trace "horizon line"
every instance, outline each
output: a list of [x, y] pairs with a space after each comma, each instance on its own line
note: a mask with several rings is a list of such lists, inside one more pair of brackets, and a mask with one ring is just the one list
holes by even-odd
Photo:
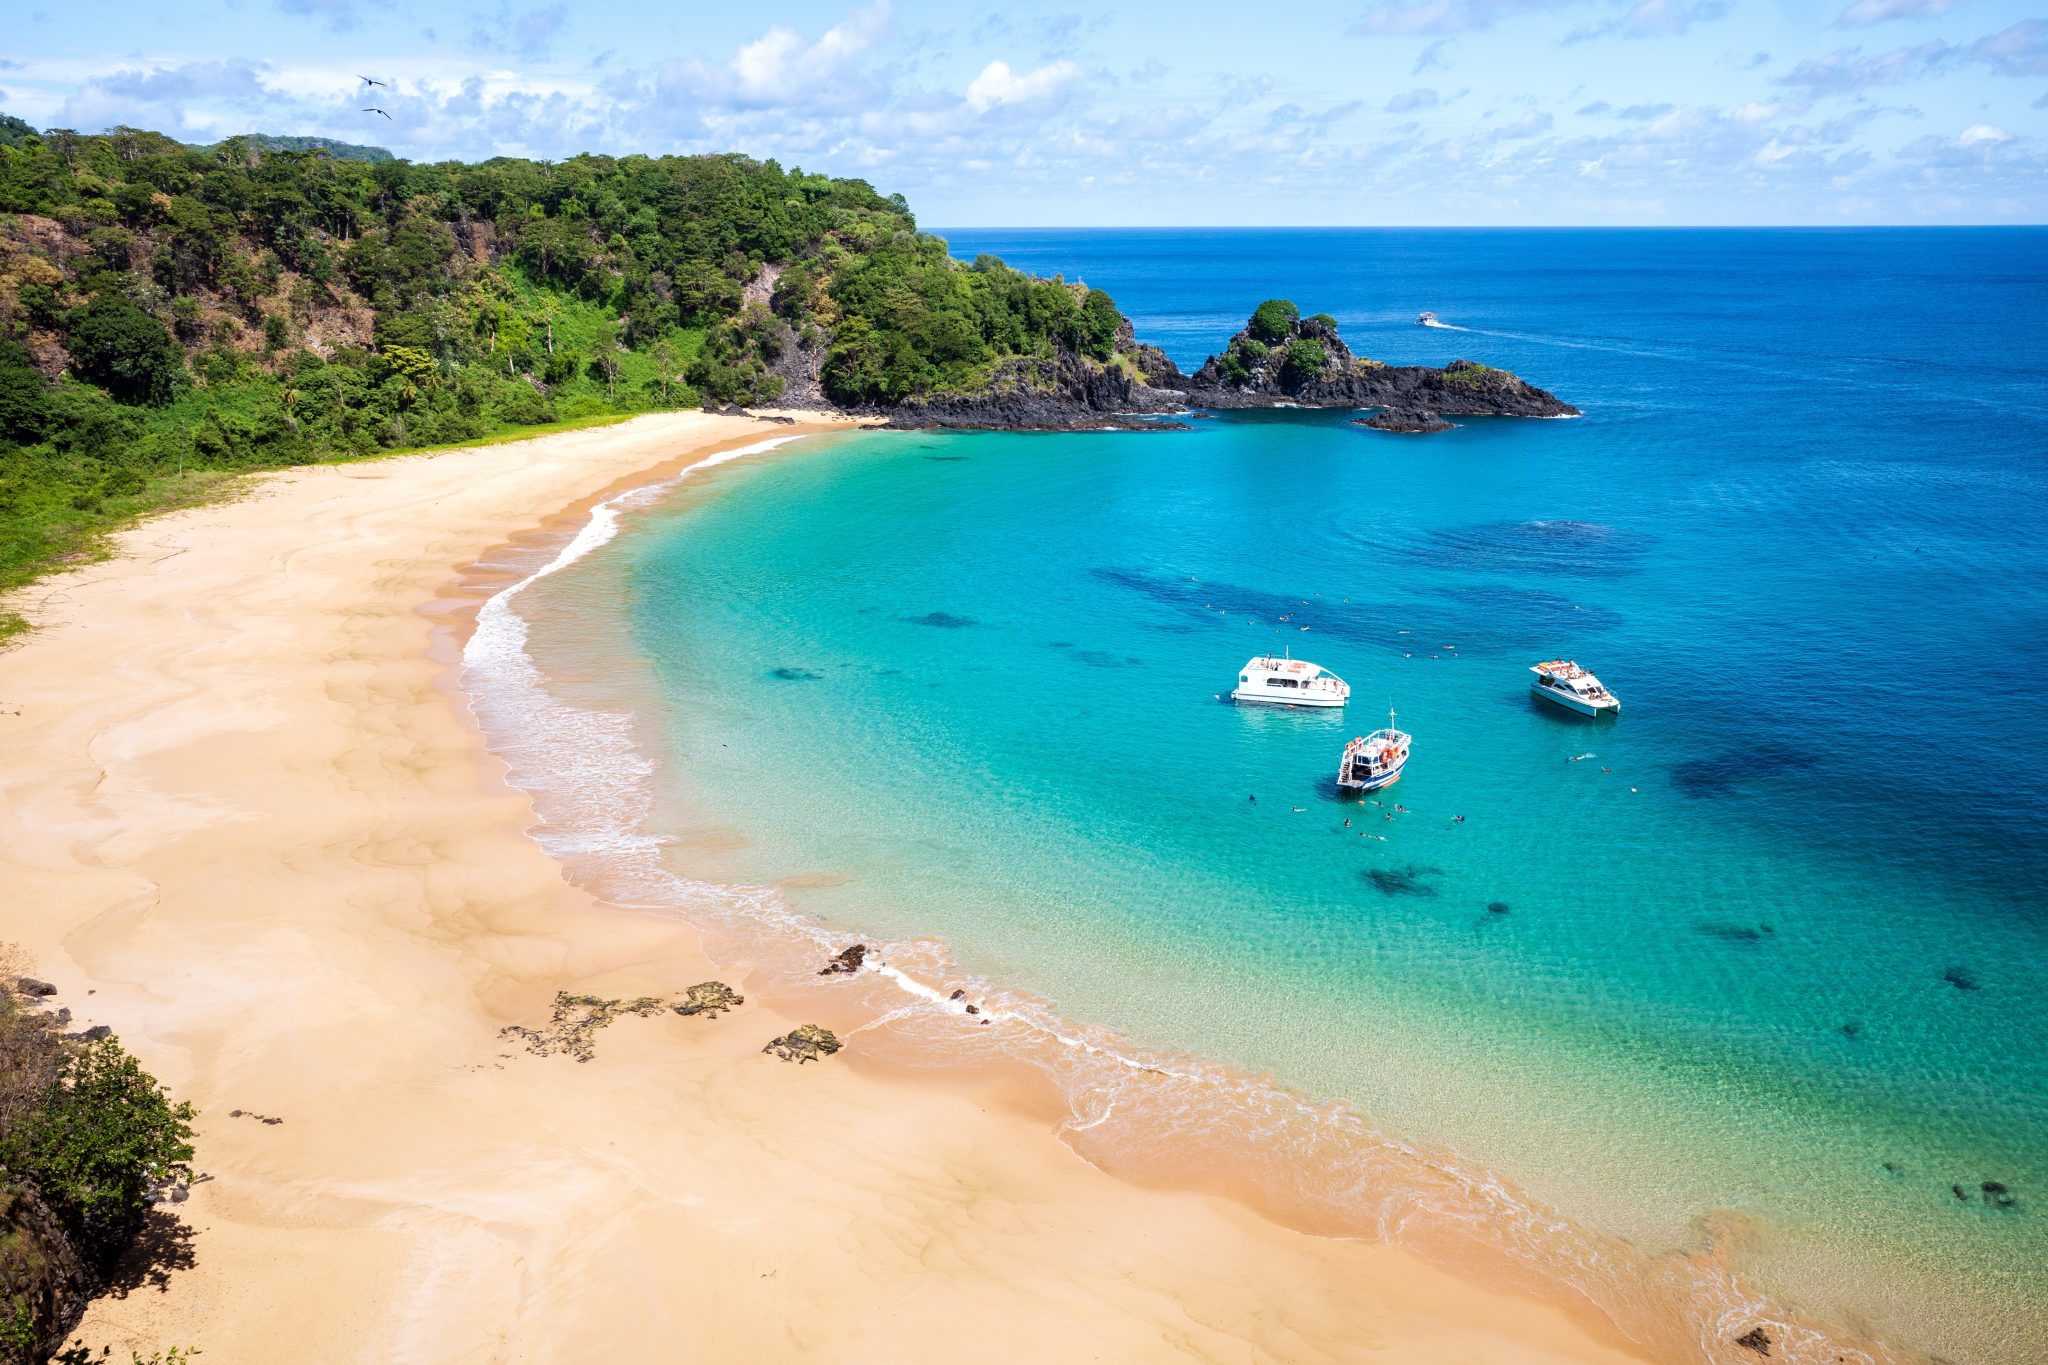
[[1314, 231], [1556, 231], [1560, 232], [1711, 231], [1927, 231], [2048, 230], [2048, 222], [1985, 223], [1695, 224], [1340, 224], [1065, 224], [1045, 225], [952, 223], [942, 226], [919, 225], [919, 231], [933, 233], [948, 231], [1052, 232], [1103, 231], [1309, 232]]

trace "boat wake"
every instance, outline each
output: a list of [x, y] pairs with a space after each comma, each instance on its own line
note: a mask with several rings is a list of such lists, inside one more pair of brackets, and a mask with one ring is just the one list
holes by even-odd
[[529, 631], [515, 604], [532, 585], [586, 558], [619, 535], [624, 513], [651, 505], [677, 483], [706, 468], [802, 438], [783, 436], [711, 457], [668, 479], [606, 499], [558, 552], [486, 601], [462, 656], [461, 681], [487, 742], [534, 804], [533, 836], [575, 883], [613, 904], [682, 918], [700, 932], [706, 952], [721, 964], [748, 963], [750, 982], [773, 993], [841, 992], [834, 1003], [859, 1005], [861, 1048], [914, 1066], [968, 1068], [995, 1061], [1030, 1064], [1056, 1087], [1069, 1112], [1056, 1131], [1068, 1148], [1106, 1171], [1172, 1189], [1191, 1171], [1239, 1172], [1246, 1200], [1283, 1225], [1395, 1243], [1423, 1258], [1566, 1302], [1589, 1302], [1656, 1358], [1720, 1363], [1744, 1358], [1730, 1343], [1747, 1333], [1763, 1332], [1774, 1360], [1799, 1365], [1898, 1365], [1883, 1348], [1848, 1344], [1816, 1323], [1769, 1303], [1733, 1270], [1725, 1237], [1692, 1252], [1655, 1254], [1577, 1224], [1455, 1156], [1385, 1135], [1348, 1106], [1317, 1102], [1263, 1075], [1133, 1040], [1062, 1015], [1048, 1002], [966, 970], [943, 942], [928, 938], [878, 944], [857, 973], [820, 978], [816, 967], [854, 937], [797, 911], [776, 888], [711, 884], [671, 865], [670, 841], [648, 828], [655, 767], [637, 746], [631, 713], [575, 707], [554, 696], [528, 649]]

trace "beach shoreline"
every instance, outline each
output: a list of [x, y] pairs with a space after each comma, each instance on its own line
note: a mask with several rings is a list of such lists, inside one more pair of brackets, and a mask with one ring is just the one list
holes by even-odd
[[[1024, 1069], [930, 1073], [849, 1052], [823, 1066], [790, 1067], [759, 1055], [762, 1042], [798, 1022], [859, 1022], [779, 1013], [775, 990], [718, 1020], [624, 1016], [597, 1036], [593, 1064], [526, 1054], [498, 1030], [544, 1022], [556, 991], [665, 998], [716, 974], [687, 924], [600, 903], [574, 887], [527, 834], [533, 809], [486, 748], [454, 678], [465, 629], [511, 547], [557, 544], [601, 502], [713, 454], [775, 437], [847, 429], [684, 414], [506, 446], [269, 474], [241, 501], [176, 513], [120, 534], [118, 555], [23, 594], [40, 631], [0, 659], [6, 810], [0, 876], [20, 892], [4, 936], [20, 940], [81, 1024], [106, 1023], [199, 1114], [199, 1185], [175, 1213], [190, 1228], [189, 1259], [156, 1286], [94, 1303], [75, 1340], [122, 1351], [196, 1345], [216, 1361], [582, 1359], [630, 1352], [845, 1361], [970, 1351], [980, 1360], [1143, 1359], [1614, 1361], [1642, 1359], [1594, 1317], [1470, 1283], [1388, 1246], [1293, 1233], [1214, 1193], [1147, 1191], [1077, 1160], [1053, 1134], [1064, 1115], [1049, 1085]], [[723, 977], [748, 992], [746, 964], [729, 964]]]

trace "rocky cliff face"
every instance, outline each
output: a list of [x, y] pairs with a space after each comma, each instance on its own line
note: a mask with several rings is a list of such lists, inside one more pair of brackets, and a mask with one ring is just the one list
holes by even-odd
[[0, 1360], [29, 1362], [49, 1360], [78, 1321], [97, 1284], [86, 1263], [59, 1220], [28, 1185], [0, 1178]]
[[[939, 427], [1014, 430], [1066, 430], [1159, 423], [1141, 420], [1140, 414], [1171, 412], [1185, 406], [1182, 392], [1153, 386], [1152, 375], [1179, 377], [1171, 363], [1155, 348], [1141, 346], [1103, 363], [1062, 348], [1053, 358], [1015, 357], [998, 363], [985, 384], [972, 392], [913, 397], [879, 412], [894, 426], [908, 428]], [[1153, 365], [1151, 375], [1143, 367]]]

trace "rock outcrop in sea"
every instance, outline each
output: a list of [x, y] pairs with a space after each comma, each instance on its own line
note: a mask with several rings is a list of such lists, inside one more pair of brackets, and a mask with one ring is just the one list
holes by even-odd
[[1555, 417], [1577, 415], [1578, 409], [1504, 370], [1461, 358], [1441, 368], [1393, 365], [1352, 354], [1329, 315], [1293, 316], [1292, 305], [1276, 299], [1263, 305], [1220, 355], [1211, 356], [1187, 382], [1189, 402], [1216, 409], [1294, 406], [1321, 408], [1380, 408], [1382, 414], [1368, 423], [1384, 430], [1425, 431], [1448, 429], [1444, 416]]
[[1505, 370], [1463, 358], [1439, 367], [1395, 365], [1353, 354], [1328, 314], [1301, 317], [1291, 303], [1275, 299], [1261, 305], [1246, 327], [1190, 376], [1157, 348], [1137, 343], [1125, 319], [1110, 360], [1099, 360], [1061, 345], [1050, 356], [1012, 357], [996, 364], [976, 389], [913, 396], [872, 413], [898, 428], [1058, 430], [1173, 426], [1167, 416], [1193, 408], [1228, 410], [1269, 408], [1378, 409], [1361, 424], [1385, 431], [1419, 434], [1449, 430], [1449, 416], [1557, 417], [1577, 415], [1580, 410]]

